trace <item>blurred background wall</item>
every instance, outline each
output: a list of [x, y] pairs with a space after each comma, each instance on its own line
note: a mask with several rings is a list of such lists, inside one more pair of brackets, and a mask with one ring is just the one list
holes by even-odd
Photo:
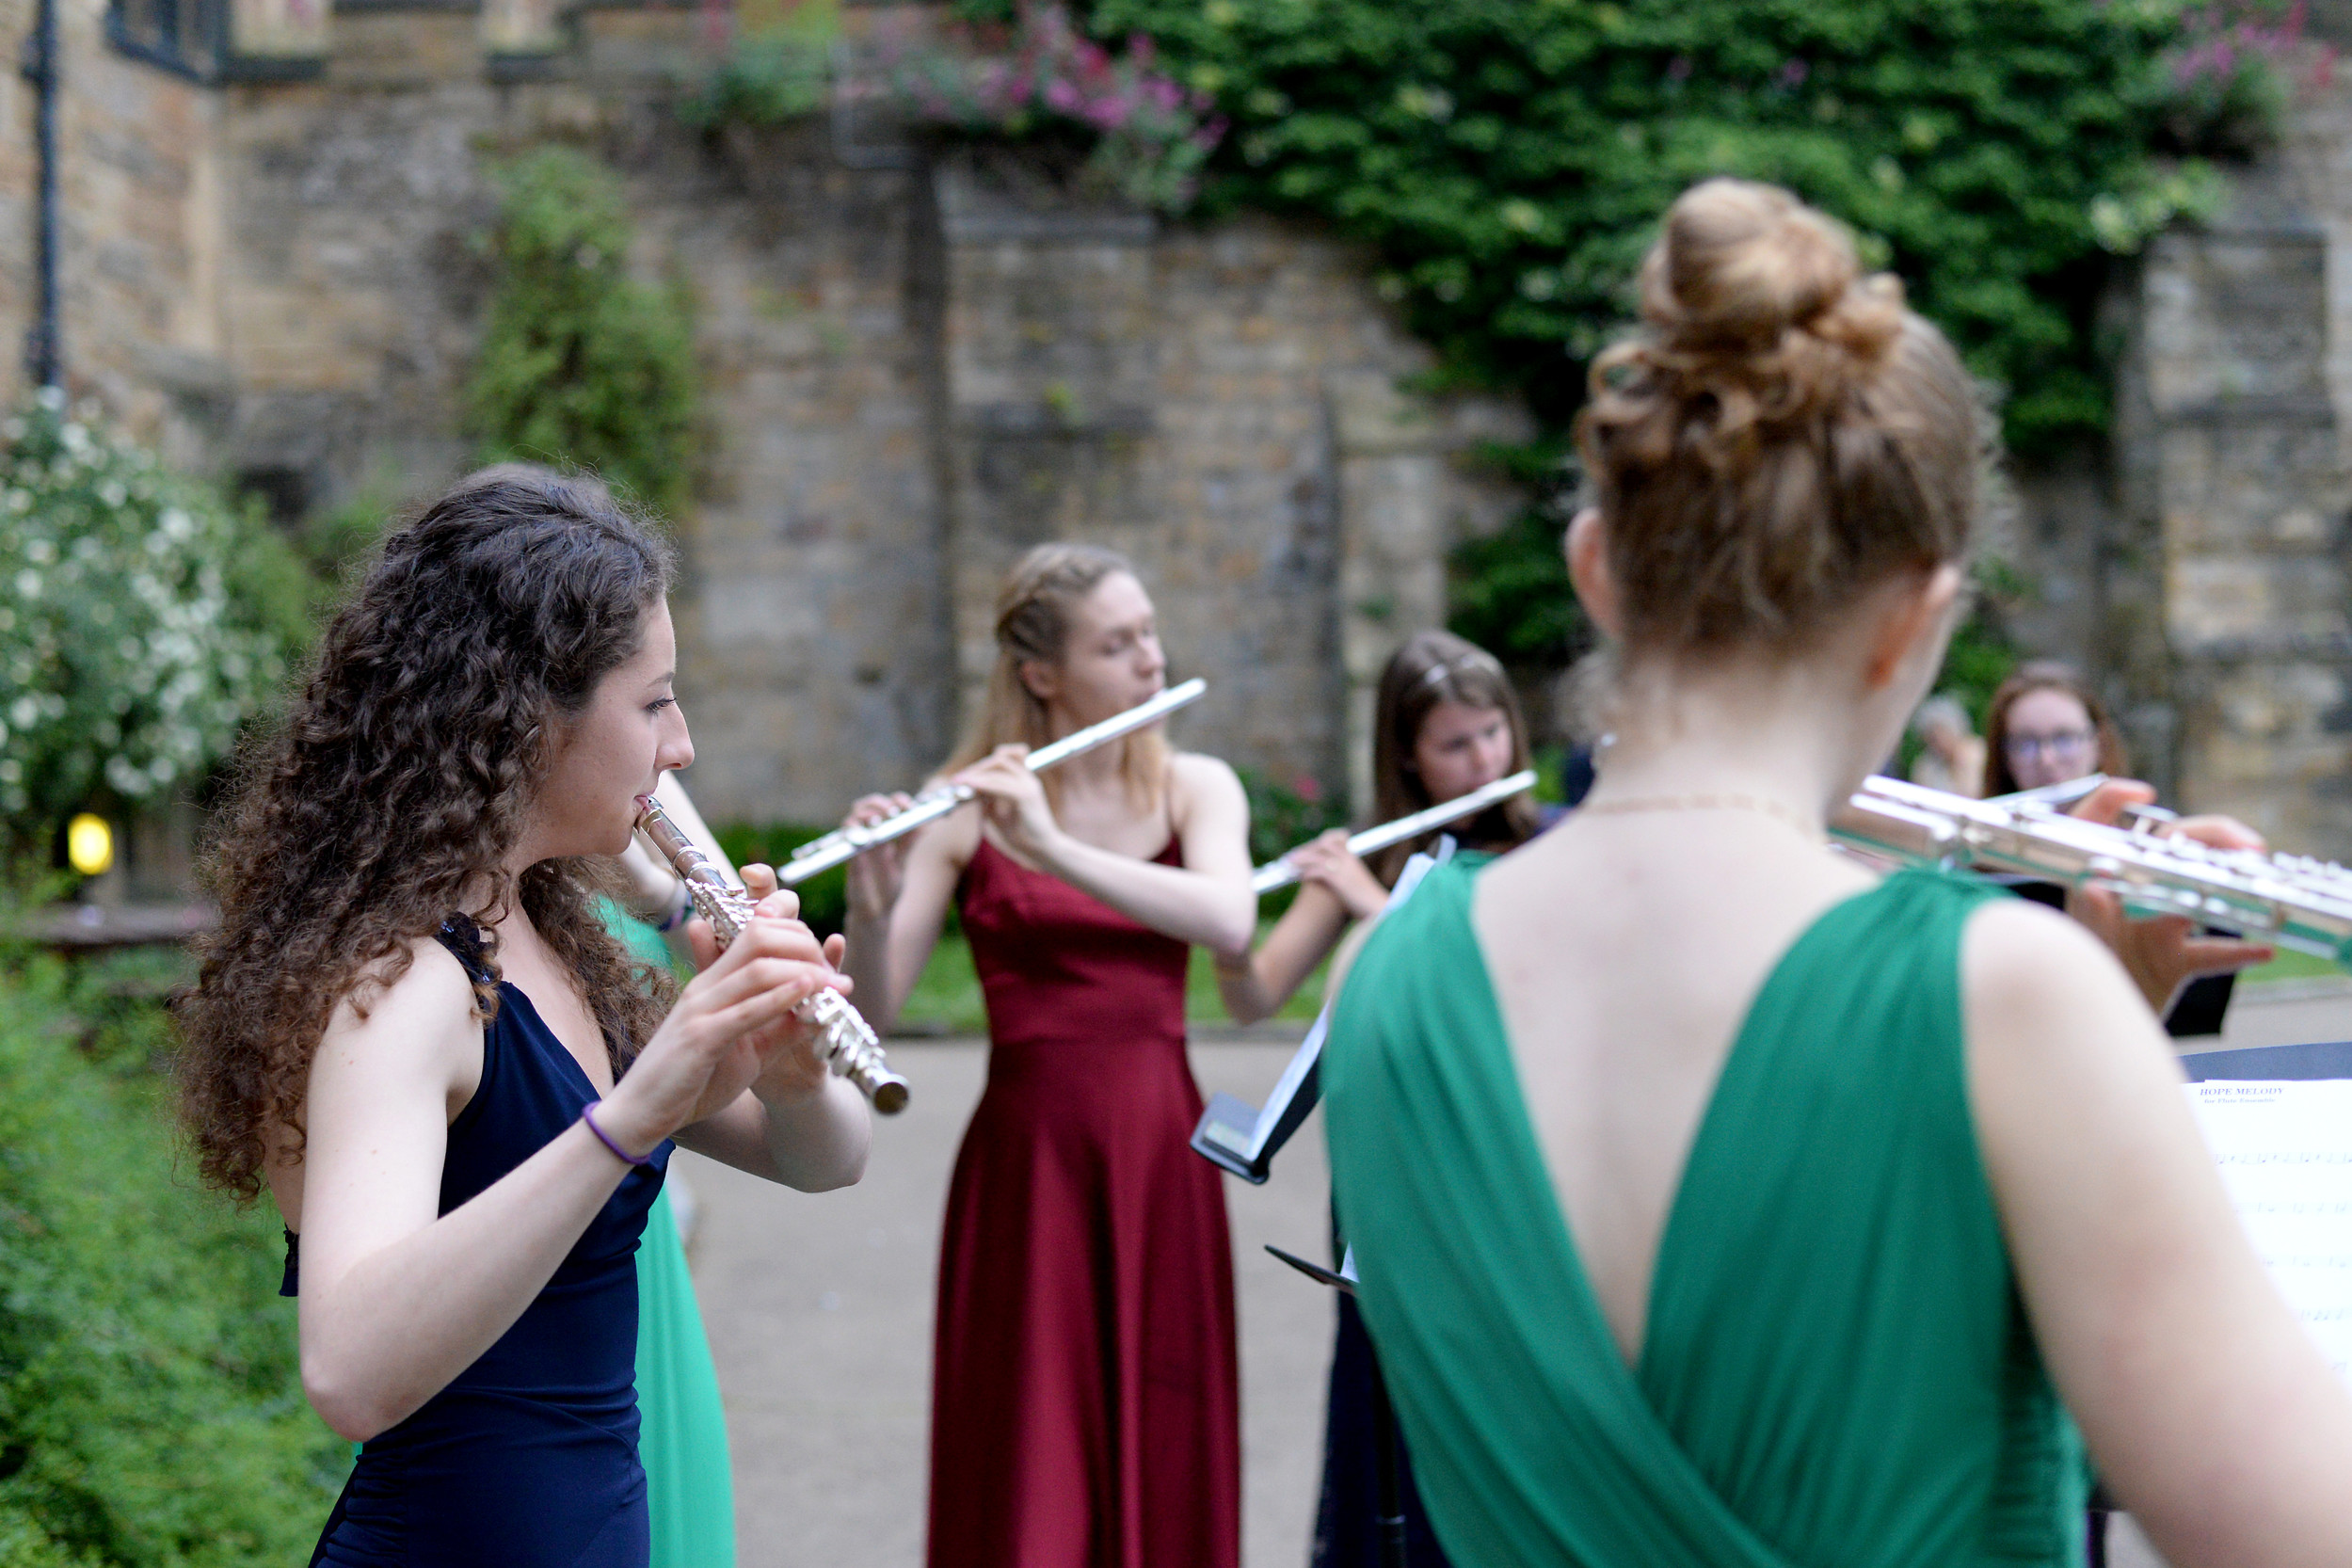
[[[1368, 682], [1396, 639], [1445, 618], [1445, 552], [1511, 515], [1521, 492], [1464, 458], [1480, 439], [1525, 439], [1526, 420], [1503, 401], [1408, 397], [1398, 385], [1432, 362], [1372, 290], [1368, 262], [1352, 248], [1262, 218], [1172, 227], [1144, 210], [1081, 203], [1011, 151], [940, 155], [836, 116], [705, 135], [680, 121], [675, 100], [704, 56], [696, 10], [625, 4], [583, 8], [530, 55], [493, 51], [476, 5], [343, 0], [303, 54], [226, 65], [191, 48], [185, 72], [121, 46], [122, 30], [175, 0], [63, 0], [64, 330], [69, 376], [184, 468], [224, 473], [289, 524], [360, 498], [410, 504], [470, 466], [457, 399], [488, 286], [481, 236], [497, 214], [485, 165], [552, 138], [582, 147], [620, 170], [639, 232], [632, 271], [690, 291], [703, 396], [691, 497], [674, 519], [684, 552], [681, 687], [700, 749], [692, 787], [713, 818], [828, 820], [867, 789], [914, 786], [953, 744], [962, 696], [986, 671], [994, 581], [1021, 548], [1048, 537], [1091, 536], [1129, 552], [1157, 598], [1176, 674], [1208, 676], [1214, 695], [1180, 722], [1179, 739], [1280, 778], [1345, 787], [1348, 713], [1368, 722]], [[0, 152], [0, 338], [27, 325], [31, 172], [26, 137]], [[24, 33], [32, 0], [0, 0], [0, 32]], [[212, 0], [176, 0], [184, 33], [200, 36]], [[0, 112], [23, 121], [27, 88], [0, 81]], [[847, 13], [851, 39], [874, 25], [872, 10]]]

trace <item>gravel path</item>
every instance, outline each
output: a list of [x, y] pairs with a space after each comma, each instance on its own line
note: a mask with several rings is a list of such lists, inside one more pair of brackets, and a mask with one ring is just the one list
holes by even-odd
[[[789, 1192], [681, 1153], [675, 1163], [696, 1199], [694, 1266], [731, 1427], [741, 1568], [919, 1568], [922, 1548], [929, 1361], [938, 1230], [950, 1167], [984, 1076], [984, 1048], [975, 1042], [892, 1042], [892, 1063], [914, 1082], [914, 1102], [902, 1117], [879, 1123], [870, 1171], [857, 1188], [816, 1197]], [[1244, 1568], [1304, 1568], [1320, 1471], [1321, 1406], [1333, 1315], [1326, 1293], [1262, 1252], [1265, 1241], [1320, 1259], [1327, 1243], [1327, 1192], [1319, 1116], [1303, 1130], [1263, 1189], [1226, 1179], [1239, 1289], [1244, 1407]], [[1222, 1088], [1259, 1104], [1292, 1050], [1290, 1044], [1195, 1044], [1192, 1060], [1205, 1095]]]

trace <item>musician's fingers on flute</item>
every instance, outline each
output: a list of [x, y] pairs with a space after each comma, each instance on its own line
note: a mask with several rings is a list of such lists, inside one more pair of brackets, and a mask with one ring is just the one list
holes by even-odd
[[2133, 916], [2114, 891], [2086, 888], [2069, 898], [2068, 911], [2111, 949], [2159, 1017], [2168, 1010], [2184, 984], [2201, 976], [2232, 972], [2271, 959], [2276, 951], [2264, 943], [2201, 936], [2192, 920], [2181, 915]]
[[2213, 848], [2264, 853], [2269, 848], [2263, 835], [2248, 824], [2223, 814], [2208, 813], [2183, 818], [2165, 826], [2167, 835], [2189, 839]]
[[755, 902], [755, 913], [763, 918], [778, 920], [797, 920], [800, 913], [800, 901], [796, 891], [781, 887], [774, 868], [762, 863], [755, 862], [741, 868], [744, 889]]
[[843, 819], [843, 827], [868, 826], [896, 815], [909, 808], [914, 803], [914, 796], [903, 792], [868, 794], [856, 800]]
[[2068, 808], [2068, 815], [2114, 826], [2120, 823], [2127, 808], [2152, 804], [2157, 795], [2154, 788], [2143, 781], [2111, 777]]
[[1302, 880], [1320, 885], [1340, 901], [1352, 917], [1360, 919], [1377, 911], [1385, 904], [1385, 892], [1356, 856], [1348, 850], [1346, 831], [1334, 829], [1290, 851], [1286, 857], [1298, 869]]
[[1026, 819], [1034, 826], [1050, 825], [1050, 814], [1042, 779], [1025, 765], [1026, 747], [1005, 746], [960, 772], [954, 780], [982, 796], [993, 821], [1003, 826], [1017, 819]]
[[2276, 956], [2276, 949], [2265, 943], [2219, 937], [2198, 936], [2187, 939], [2183, 945], [2183, 960], [2192, 976], [2227, 973], [2269, 961]]

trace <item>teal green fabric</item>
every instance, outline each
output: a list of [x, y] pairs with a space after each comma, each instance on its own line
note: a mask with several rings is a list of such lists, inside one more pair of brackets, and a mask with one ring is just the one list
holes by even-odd
[[1985, 888], [1928, 872], [1905, 872], [1828, 911], [1786, 952], [1752, 1004], [1702, 1122], [1661, 1241], [1639, 1368], [1626, 1366], [1582, 1273], [1527, 1111], [1470, 913], [1479, 864], [1442, 867], [1375, 931], [1340, 998], [1321, 1069], [1336, 1203], [1361, 1277], [1360, 1303], [1392, 1391], [1432, 1519], [1450, 1557], [1465, 1568], [1965, 1568], [2081, 1561], [2083, 1475], [2078, 1440], [2047, 1383], [2022, 1311], [1967, 1109], [1958, 972], [1960, 935]]
[[727, 1429], [718, 1382], [667, 1189], [650, 1211], [638, 1256], [640, 1305], [636, 1381], [641, 1413], [640, 1452], [648, 1480], [653, 1568], [734, 1568], [735, 1530]]
[[[648, 1213], [637, 1260], [640, 1303], [637, 1356], [641, 1459], [647, 1475], [651, 1531], [650, 1568], [734, 1568], [735, 1538], [729, 1457], [723, 1400], [667, 1186]], [[609, 900], [601, 900], [599, 913], [637, 961], [668, 969], [673, 956], [659, 934]]]

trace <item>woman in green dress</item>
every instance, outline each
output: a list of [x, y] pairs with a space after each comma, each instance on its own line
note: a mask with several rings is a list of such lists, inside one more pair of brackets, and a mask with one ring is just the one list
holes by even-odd
[[1862, 278], [1845, 232], [1777, 189], [1715, 180], [1677, 201], [1640, 277], [1645, 333], [1600, 358], [1578, 433], [1595, 504], [1572, 523], [1567, 546], [1578, 597], [1617, 653], [1614, 731], [1592, 795], [1567, 823], [1502, 860], [1444, 867], [1376, 930], [1343, 993], [1322, 1068], [1335, 1192], [1371, 1329], [1438, 1535], [1454, 1560], [1485, 1568], [1951, 1568], [2081, 1560], [2082, 1432], [2101, 1472], [2173, 1565], [2352, 1563], [2352, 1400], [2268, 1282], [2229, 1208], [2141, 989], [2088, 932], [2053, 912], [1928, 872], [1873, 879], [1823, 847], [1825, 813], [1892, 749], [1960, 613], [1979, 456], [1976, 395], [1952, 350], [1886, 278]]
[[[730, 1461], [724, 1406], [672, 1193], [684, 1183], [675, 1170], [647, 1218], [638, 1256], [639, 1321], [636, 1367], [641, 1421], [639, 1449], [647, 1479], [651, 1542], [650, 1568], [734, 1568], [736, 1558]], [[649, 966], [691, 965], [693, 954], [683, 936], [688, 910], [681, 883], [636, 843], [623, 860], [641, 907], [632, 913], [608, 902], [607, 919], [636, 958]], [[710, 855], [724, 856], [674, 775], [664, 773], [656, 790], [664, 808]]]

